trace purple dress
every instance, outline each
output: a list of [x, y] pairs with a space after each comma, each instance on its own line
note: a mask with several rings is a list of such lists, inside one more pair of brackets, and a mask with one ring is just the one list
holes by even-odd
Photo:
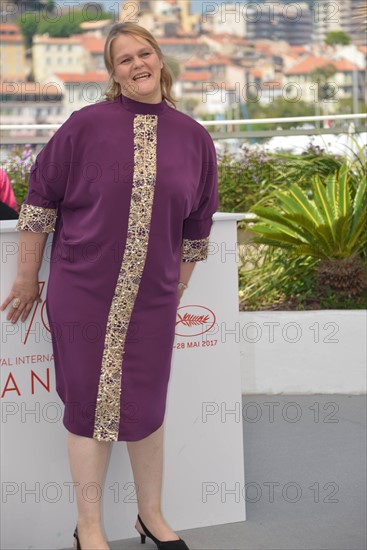
[[180, 263], [206, 260], [213, 214], [218, 206], [218, 188], [216, 155], [212, 139], [204, 127], [187, 115], [169, 106], [165, 100], [157, 104], [142, 103], [121, 95], [115, 100], [89, 105], [72, 114], [38, 155], [30, 175], [28, 195], [21, 209], [17, 229], [38, 232], [54, 232], [46, 303], [55, 361], [56, 391], [65, 405], [63, 423], [70, 432], [104, 441], [136, 441], [148, 436], [163, 424], [175, 331]]

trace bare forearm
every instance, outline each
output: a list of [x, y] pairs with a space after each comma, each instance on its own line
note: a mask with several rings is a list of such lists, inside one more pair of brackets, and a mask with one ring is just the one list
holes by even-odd
[[36, 280], [41, 266], [45, 245], [48, 235], [47, 233], [40, 233], [22, 230], [19, 233], [18, 273], [18, 276], [32, 280]]
[[[192, 272], [195, 266], [196, 262], [185, 262], [181, 261], [180, 268], [180, 270], [179, 281], [185, 283], [185, 285], [188, 285]], [[184, 290], [184, 288], [179, 288], [178, 292], [179, 300], [179, 302], [183, 294]]]
[[45, 244], [47, 239], [48, 233], [34, 232], [20, 229], [19, 234], [18, 271], [11, 289], [7, 297], [1, 305], [0, 310], [3, 311], [11, 304], [6, 319], [15, 324], [20, 317], [23, 322], [27, 319], [35, 301], [42, 302], [39, 292], [38, 274], [41, 266]]
[[196, 262], [185, 262], [181, 261], [180, 268], [180, 274], [179, 281], [183, 282], [186, 284], [188, 284], [194, 268], [196, 264]]

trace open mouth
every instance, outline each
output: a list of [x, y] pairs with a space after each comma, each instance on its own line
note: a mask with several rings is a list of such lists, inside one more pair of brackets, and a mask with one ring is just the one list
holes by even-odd
[[151, 75], [148, 73], [142, 73], [139, 75], [137, 75], [134, 77], [133, 78], [134, 81], [140, 81], [149, 79]]

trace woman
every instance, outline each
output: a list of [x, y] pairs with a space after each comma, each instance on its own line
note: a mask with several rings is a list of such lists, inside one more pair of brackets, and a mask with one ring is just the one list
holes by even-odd
[[161, 509], [163, 446], [163, 425], [178, 304], [196, 263], [207, 258], [212, 216], [218, 206], [217, 173], [215, 150], [211, 137], [200, 124], [167, 103], [175, 104], [171, 94], [172, 78], [156, 40], [148, 31], [131, 22], [112, 26], [105, 45], [105, 63], [111, 79], [106, 101], [85, 107], [73, 113], [39, 154], [31, 172], [28, 195], [21, 209], [18, 226], [23, 247], [39, 247], [40, 253], [36, 261], [19, 262], [18, 274], [10, 294], [1, 307], [11, 306], [6, 319], [25, 321], [35, 301], [39, 301], [37, 276], [47, 235], [54, 232], [47, 298], [47, 313], [52, 333], [57, 391], [65, 406], [63, 422], [68, 431], [68, 446], [71, 472], [77, 488], [78, 521], [75, 537], [78, 548], [104, 550], [108, 548], [101, 523], [100, 503], [85, 502], [82, 497], [82, 486], [92, 480], [102, 486], [112, 441], [126, 441], [137, 488], [138, 514], [135, 526], [144, 541], [147, 534], [162, 549], [188, 548], [165, 521]]

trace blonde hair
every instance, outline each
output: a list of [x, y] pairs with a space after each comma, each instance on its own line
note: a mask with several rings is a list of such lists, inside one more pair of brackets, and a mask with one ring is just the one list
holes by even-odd
[[173, 75], [171, 70], [165, 61], [165, 58], [155, 38], [149, 31], [137, 24], [130, 22], [114, 24], [106, 39], [104, 50], [104, 62], [110, 78], [105, 94], [107, 100], [115, 100], [122, 92], [120, 84], [113, 79], [114, 67], [112, 55], [112, 46], [113, 40], [122, 34], [134, 35], [144, 39], [153, 47], [159, 58], [163, 63], [163, 67], [161, 71], [161, 77], [160, 81], [163, 98], [170, 102], [175, 109], [177, 100], [173, 97], [171, 93], [173, 82]]

